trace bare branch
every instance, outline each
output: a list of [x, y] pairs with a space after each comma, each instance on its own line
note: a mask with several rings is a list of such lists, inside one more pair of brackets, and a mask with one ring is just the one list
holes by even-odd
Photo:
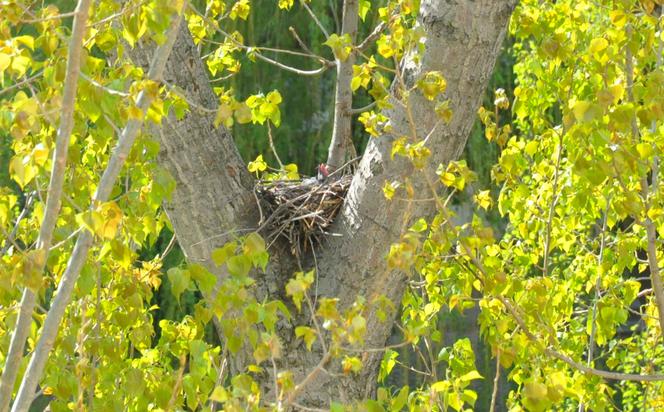
[[[351, 124], [352, 94], [351, 83], [353, 75], [353, 65], [355, 61], [355, 53], [350, 53], [344, 61], [336, 58], [337, 74], [335, 96], [335, 106], [332, 138], [328, 150], [327, 165], [334, 169], [344, 163], [346, 156], [348, 147], [352, 146], [351, 137]], [[342, 22], [342, 35], [349, 35], [353, 42], [357, 33], [358, 23], [359, 0], [344, 0]]]
[[500, 360], [500, 350], [498, 350], [496, 356], [496, 371], [493, 383], [493, 388], [490, 407], [489, 412], [494, 412], [496, 404], [499, 384], [500, 376], [500, 367], [501, 369]]
[[253, 53], [257, 58], [263, 61], [271, 64], [284, 70], [304, 76], [316, 76], [321, 74], [329, 69], [332, 65], [326, 63], [326, 64], [317, 69], [311, 70], [304, 70], [292, 67], [271, 59], [259, 53]]
[[315, 23], [320, 29], [327, 39], [329, 37], [329, 33], [322, 24], [313, 11], [309, 6], [306, 1], [300, 1], [301, 4], [309, 14], [314, 21]]
[[358, 46], [357, 44], [356, 50], [359, 52], [365, 51], [382, 32], [387, 26], [385, 22], [381, 22]]
[[0, 95], [4, 94], [28, 84], [35, 80], [39, 78], [43, 75], [43, 70], [41, 70], [32, 76], [12, 85], [2, 89], [0, 89]]
[[351, 109], [350, 113], [354, 115], [356, 114], [360, 114], [371, 109], [376, 106], [376, 102], [374, 101], [365, 106], [360, 108], [355, 108]]
[[300, 394], [307, 386], [320, 372], [324, 370], [325, 365], [329, 362], [332, 356], [329, 350], [321, 359], [314, 369], [297, 385], [295, 387], [288, 395], [287, 400], [283, 403], [283, 407], [286, 411], [289, 406], [293, 404], [298, 398]]

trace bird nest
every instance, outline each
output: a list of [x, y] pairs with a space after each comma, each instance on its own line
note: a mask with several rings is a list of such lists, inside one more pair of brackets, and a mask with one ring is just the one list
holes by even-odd
[[320, 244], [323, 236], [331, 234], [327, 231], [342, 205], [352, 179], [352, 175], [345, 175], [335, 179], [328, 179], [324, 181], [319, 181], [315, 179], [307, 179], [299, 181], [262, 181], [257, 184], [255, 189], [258, 197], [262, 200], [261, 215], [262, 226], [270, 245], [279, 237], [285, 238], [290, 244], [293, 255], [300, 257], [309, 250], [313, 250], [315, 242]]

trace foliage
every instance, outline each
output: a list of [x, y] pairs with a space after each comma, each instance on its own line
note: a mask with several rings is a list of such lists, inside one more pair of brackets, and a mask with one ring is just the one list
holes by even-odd
[[[643, 375], [660, 374], [664, 364], [657, 298], [651, 280], [661, 262], [664, 221], [659, 155], [664, 147], [661, 6], [652, 1], [522, 1], [510, 24], [517, 87], [497, 90], [492, 102], [478, 112], [486, 138], [500, 154], [491, 172], [492, 187], [477, 189], [477, 176], [464, 160], [439, 166], [430, 192], [437, 205], [436, 216], [412, 221], [386, 255], [388, 266], [410, 276], [399, 317], [400, 344], [375, 350], [383, 352], [377, 395], [357, 405], [330, 404], [330, 410], [466, 410], [474, 407], [478, 398], [475, 382], [490, 379], [477, 371], [475, 347], [467, 337], [448, 344], [439, 323], [441, 316], [477, 309], [482, 337], [514, 386], [507, 400], [510, 410], [591, 409], [657, 410], [664, 404], [662, 383], [620, 379], [613, 383], [596, 375], [597, 369]], [[2, 148], [3, 170], [13, 180], [0, 187], [0, 225], [3, 235], [0, 263], [0, 365], [4, 363], [22, 289], [38, 291], [41, 308], [34, 314], [27, 349], [32, 351], [78, 234], [86, 230], [96, 237], [93, 252], [84, 265], [40, 386], [54, 411], [94, 409], [147, 410], [199, 409], [252, 410], [292, 407], [307, 380], [287, 368], [278, 332], [280, 323], [291, 323], [293, 335], [326, 366], [344, 376], [362, 373], [367, 311], [377, 310], [385, 320], [398, 308], [380, 297], [359, 296], [348, 310], [339, 310], [337, 299], [317, 297], [314, 271], [296, 272], [278, 295], [259, 300], [254, 293], [269, 261], [268, 246], [257, 232], [238, 238], [211, 253], [214, 267], [165, 261], [168, 252], [149, 253], [170, 226], [161, 206], [175, 187], [172, 179], [157, 163], [158, 143], [145, 132], [133, 146], [110, 200], [88, 208], [122, 125], [143, 115], [135, 103], [140, 92], [154, 97], [146, 118], [154, 127], [197, 106], [172, 85], [150, 81], [126, 56], [128, 49], [148, 40], [163, 43], [172, 12], [183, 7], [183, 1], [131, 1], [124, 3], [102, 0], [95, 5], [86, 37], [63, 196], [52, 247], [47, 256], [36, 249], [54, 147], [70, 31], [67, 8], [22, 1], [5, 2], [0, 29], [0, 132], [8, 144]], [[333, 21], [318, 2], [275, 1], [270, 7], [257, 7], [258, 1], [209, 1], [186, 8], [187, 24], [212, 76], [220, 107], [213, 109], [217, 123], [256, 138], [287, 127], [281, 139], [295, 128], [295, 121], [329, 109], [329, 101], [295, 116], [295, 101], [282, 77], [248, 82], [248, 64], [268, 64], [284, 51], [259, 46], [262, 13], [305, 16], [307, 7]], [[378, 24], [385, 25], [354, 65], [351, 87], [359, 98], [376, 104], [358, 116], [355, 134], [378, 139], [395, 132], [384, 112], [395, 104], [409, 105], [408, 95], [420, 93], [433, 105], [442, 125], [455, 116], [447, 99], [445, 73], [428, 71], [409, 88], [396, 65], [403, 56], [422, 53], [421, 33], [416, 23], [419, 1], [397, 0], [381, 2], [360, 1], [359, 15], [365, 36]], [[310, 60], [305, 69], [326, 71], [333, 56], [343, 62], [357, 46], [346, 35], [321, 36], [315, 23], [307, 23], [313, 49], [295, 56]], [[423, 135], [393, 135], [392, 158], [407, 158], [421, 174], [434, 158]], [[298, 165], [282, 164], [275, 150], [248, 163], [249, 172], [265, 179], [299, 179]], [[154, 295], [169, 290], [177, 306], [191, 306], [190, 313], [177, 319], [159, 315]], [[449, 199], [471, 187], [475, 207], [469, 220], [456, 219]], [[407, 178], [383, 186], [388, 200], [417, 200]], [[321, 138], [288, 154], [288, 161], [307, 151], [311, 168], [315, 152], [324, 151]], [[390, 386], [389, 376], [400, 369], [412, 374], [404, 385]], [[499, 214], [506, 231], [500, 237], [486, 219]], [[322, 136], [328, 125], [323, 114], [322, 126], [310, 126]], [[289, 54], [280, 64], [291, 66], [296, 58]], [[246, 152], [257, 152], [252, 142], [243, 142]], [[214, 275], [218, 270], [230, 275], [221, 281]], [[410, 352], [425, 361], [406, 361]], [[248, 122], [265, 126], [248, 130]], [[320, 82], [331, 89], [329, 76]]]

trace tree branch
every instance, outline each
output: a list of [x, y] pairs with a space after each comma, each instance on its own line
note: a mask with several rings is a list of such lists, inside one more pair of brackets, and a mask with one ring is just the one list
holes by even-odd
[[[570, 357], [555, 350], [549, 347], [543, 347], [542, 350], [547, 355], [560, 360], [567, 364], [573, 368], [585, 373], [612, 380], [625, 381], [645, 382], [664, 381], [664, 375], [646, 375], [621, 373], [596, 369], [575, 361]], [[523, 319], [511, 304], [508, 299], [502, 296], [495, 297], [500, 300], [530, 340], [539, 345], [544, 346], [539, 340], [529, 329]]]
[[[345, 161], [348, 147], [351, 140], [352, 100], [352, 94], [351, 83], [353, 75], [353, 65], [355, 61], [355, 53], [351, 52], [344, 61], [336, 57], [337, 75], [336, 82], [333, 132], [328, 151], [327, 163], [333, 170], [342, 165]], [[349, 35], [352, 43], [355, 41], [358, 25], [358, 20], [359, 0], [345, 0], [343, 5], [342, 26], [341, 35]]]
[[[76, 243], [43, 326], [39, 340], [28, 365], [11, 412], [26, 412], [29, 408], [34, 396], [36, 386], [41, 378], [47, 359], [56, 339], [60, 323], [70, 299], [75, 284], [93, 241], [93, 235], [87, 230], [81, 233]], [[124, 163], [142, 125], [145, 114], [153, 99], [143, 91], [138, 96], [137, 106], [143, 115], [140, 119], [131, 119], [127, 123], [110, 158], [89, 208], [94, 209], [99, 203], [107, 201], [121, 168]], [[149, 80], [160, 81], [169, 55], [171, 51], [177, 35], [181, 18], [179, 14], [172, 21], [165, 43], [157, 48], [147, 76]]]
[[[69, 46], [62, 102], [62, 111], [53, 155], [51, 175], [47, 193], [46, 204], [36, 246], [39, 257], [37, 264], [39, 274], [44, 271], [52, 241], [53, 233], [59, 214], [69, 142], [74, 123], [74, 111], [78, 79], [80, 74], [82, 47], [90, 6], [90, 0], [80, 0], [74, 12], [75, 17], [73, 22], [72, 35]], [[35, 292], [26, 287], [23, 292], [18, 316], [12, 337], [0, 384], [0, 411], [4, 412], [8, 409], [20, 362], [22, 358], [27, 337], [29, 333], [36, 299]]]
[[317, 17], [313, 11], [309, 6], [306, 1], [301, 0], [300, 3], [306, 10], [311, 17], [324, 35], [327, 39], [329, 37], [329, 33], [328, 32]]

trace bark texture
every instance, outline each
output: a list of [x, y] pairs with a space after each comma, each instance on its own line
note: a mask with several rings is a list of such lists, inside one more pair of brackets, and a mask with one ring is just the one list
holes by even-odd
[[[414, 172], [408, 162], [397, 159], [390, 161], [391, 137], [385, 136], [370, 142], [357, 171], [343, 209], [331, 231], [343, 235], [330, 238], [318, 252], [318, 296], [339, 297], [341, 309], [352, 303], [356, 296], [362, 295], [369, 299], [385, 294], [398, 308], [405, 285], [405, 275], [387, 269], [385, 257], [391, 243], [398, 241], [402, 225], [409, 223], [412, 217], [430, 216], [434, 208], [432, 202], [417, 202], [407, 206], [406, 202], [385, 200], [381, 188], [386, 180], [408, 177], [422, 196], [429, 192], [422, 171]], [[188, 259], [200, 262], [213, 269], [209, 253], [234, 235], [257, 226], [257, 211], [251, 180], [227, 130], [213, 128], [213, 114], [199, 113], [194, 110], [181, 121], [170, 119], [159, 132], [162, 145], [161, 162], [174, 175], [177, 185], [172, 200], [166, 207], [179, 241]], [[476, 111], [501, 47], [508, 20], [516, 0], [451, 1], [447, 0], [422, 0], [420, 19], [426, 33], [426, 52], [421, 63], [405, 60], [407, 82], [412, 83], [425, 71], [440, 70], [448, 82], [447, 94], [455, 114], [449, 125], [439, 126], [427, 142], [432, 152], [431, 166], [424, 172], [435, 178], [435, 166], [459, 158], [476, 117]], [[301, 405], [324, 407], [332, 400], [346, 402], [374, 395], [377, 369], [382, 353], [361, 353], [364, 367], [360, 375], [348, 380], [333, 378], [323, 372], [315, 374], [297, 401]], [[189, 99], [209, 108], [216, 107], [216, 99], [210, 89], [207, 75], [189, 35], [184, 28], [170, 58], [166, 79], [183, 89]], [[258, 295], [282, 298], [285, 283], [298, 268], [283, 247], [271, 251], [271, 262], [267, 273], [259, 278]], [[290, 325], [283, 325], [283, 356], [278, 367], [291, 369], [299, 379], [317, 366], [322, 354], [307, 352], [303, 343], [294, 339]], [[433, 107], [424, 97], [414, 93], [410, 96], [413, 117], [420, 136], [425, 137], [438, 122]], [[390, 333], [393, 322], [380, 322], [372, 312], [368, 318], [366, 347], [383, 347]], [[395, 129], [409, 131], [410, 125], [403, 110], [395, 109], [388, 114]]]

